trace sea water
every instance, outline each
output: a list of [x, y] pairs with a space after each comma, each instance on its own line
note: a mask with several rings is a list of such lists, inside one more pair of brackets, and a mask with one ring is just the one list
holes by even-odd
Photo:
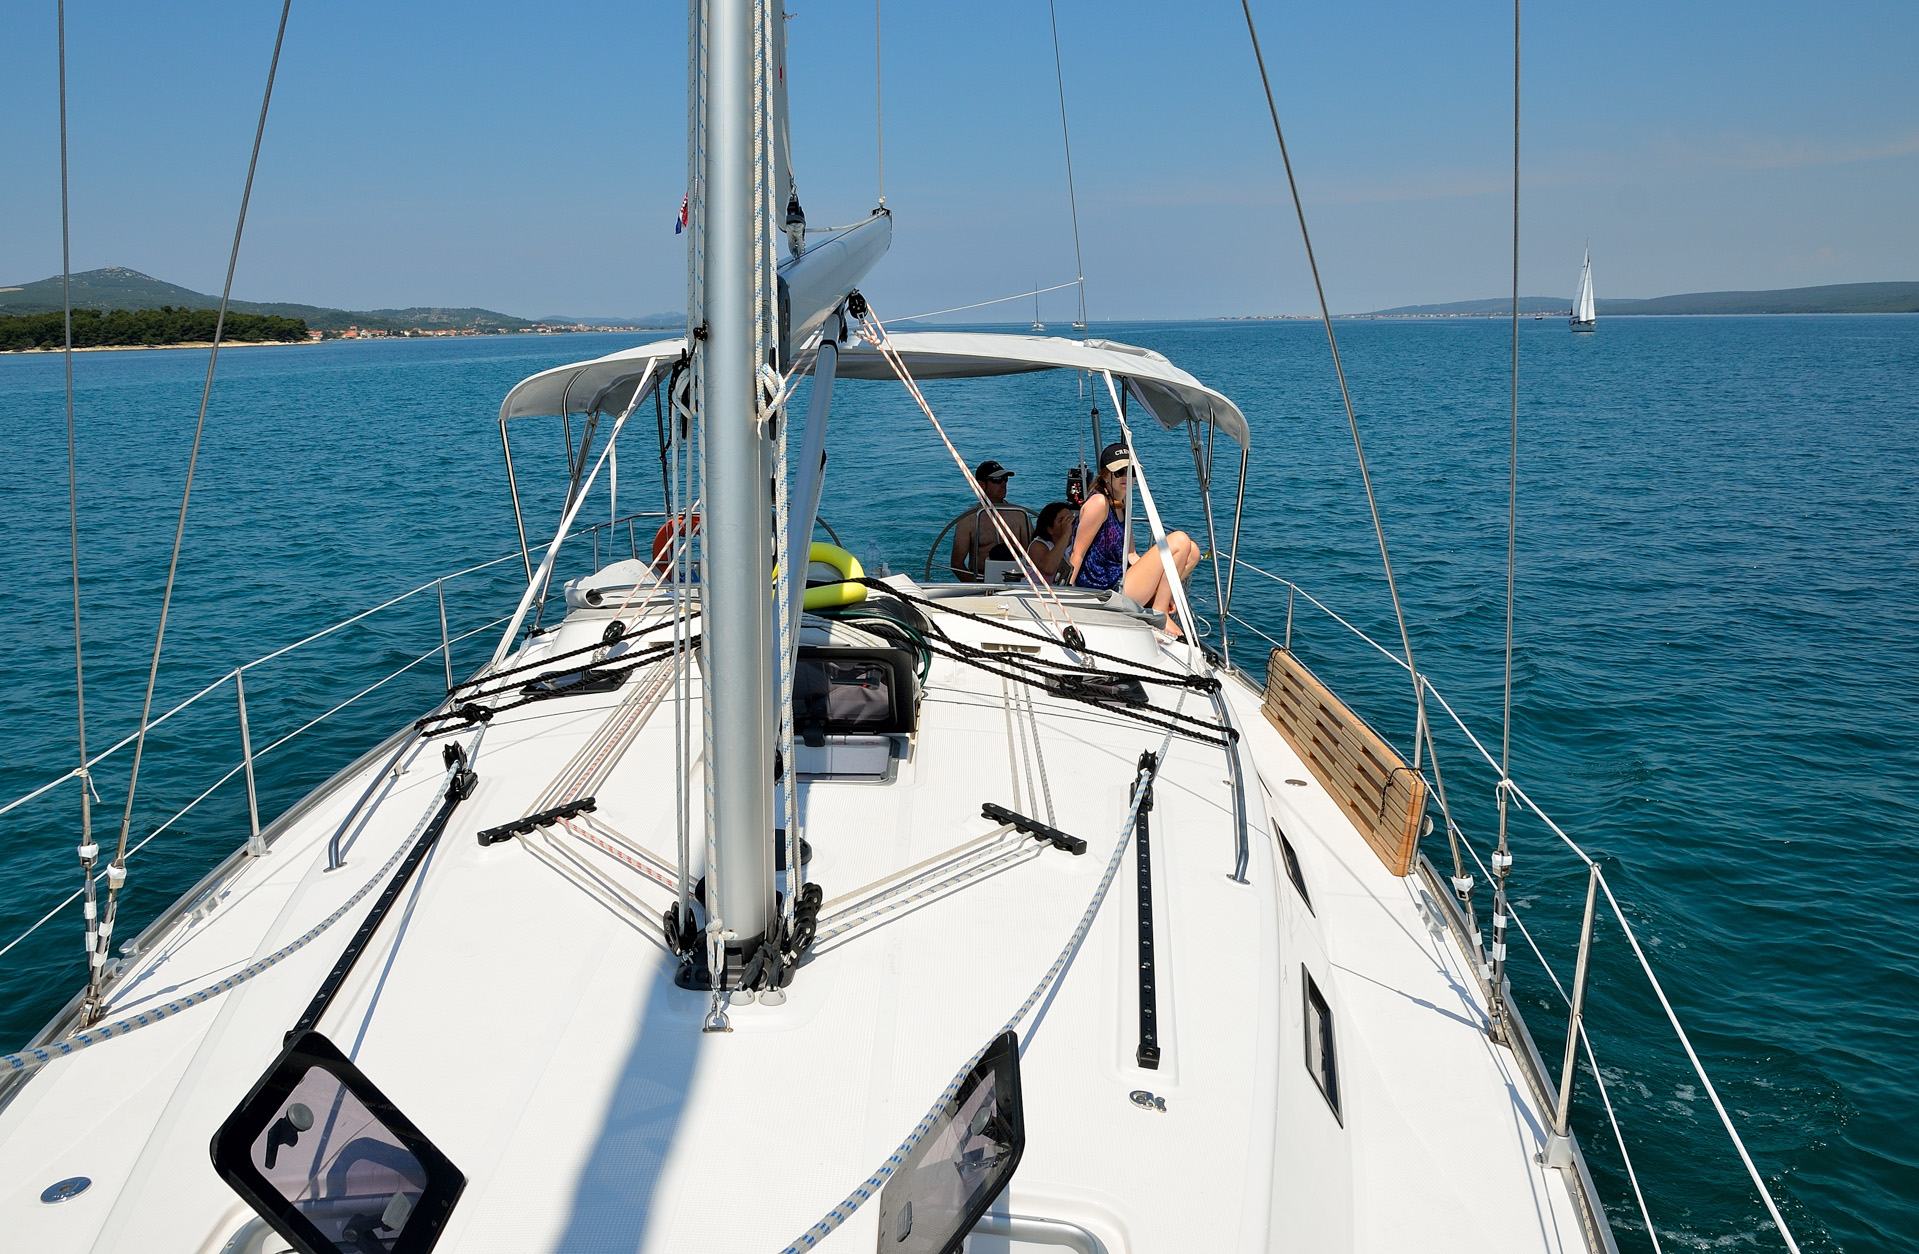
[[[1757, 1164], [1807, 1250], [1896, 1250], [1919, 1231], [1919, 814], [1919, 317], [1616, 319], [1576, 336], [1560, 320], [1522, 321], [1511, 774], [1598, 861]], [[507, 558], [443, 585], [458, 674], [482, 662], [525, 580], [499, 441], [498, 401], [520, 377], [645, 338], [578, 334], [237, 348], [222, 353], [206, 422], [153, 709], [157, 715], [242, 665], [448, 572]], [[1511, 325], [1495, 320], [1341, 321], [1337, 329], [1415, 660], [1496, 760], [1502, 749]], [[1404, 652], [1322, 327], [1307, 321], [1096, 326], [1092, 332], [1157, 349], [1237, 401], [1253, 428], [1239, 556], [1300, 586], [1396, 656]], [[98, 754], [137, 726], [206, 364], [203, 350], [76, 355], [75, 412], [89, 750]], [[58, 778], [77, 762], [62, 361], [37, 355], [0, 357], [7, 612], [0, 620], [0, 800]], [[1586, 1013], [1601, 1072], [1665, 1248], [1779, 1247], [1714, 1111], [1602, 896]], [[245, 673], [263, 824], [441, 695], [439, 597], [430, 590]], [[824, 520], [867, 563], [916, 576], [944, 561], [936, 533], [970, 502], [951, 458], [912, 399], [894, 384], [841, 382], [830, 440]], [[249, 820], [242, 774], [174, 817], [241, 762], [235, 693], [229, 682], [151, 732], [128, 831], [134, 854], [116, 941], [126, 941], [245, 837]], [[1093, 457], [1092, 408], [1112, 439], [1111, 401], [1081, 378], [1050, 374], [925, 389], [966, 460], [998, 459], [1015, 471], [1011, 499], [1036, 508], [1062, 496], [1067, 465]], [[1215, 645], [1240, 464], [1230, 441], [1213, 446], [1210, 531], [1188, 437], [1132, 414], [1158, 509], [1217, 555], [1192, 578], [1195, 607]], [[77, 888], [78, 785], [71, 780], [0, 818], [0, 945]], [[1289, 633], [1295, 651], [1380, 730], [1405, 746], [1416, 720], [1406, 670], [1295, 595]], [[1550, 829], [1515, 811], [1512, 903], [1563, 983], [1571, 974], [1586, 876]], [[22, 1045], [82, 983], [79, 906], [71, 904], [0, 960], [0, 1048]], [[579, 419], [516, 421], [513, 458], [533, 544], [553, 534]], [[1650, 1248], [1613, 1130], [1582, 1060], [1574, 1120], [1624, 1249]], [[1483, 857], [1497, 834], [1493, 768], [1437, 707], [1430, 712], [1454, 816]], [[658, 425], [649, 407], [622, 437], [616, 500], [603, 471], [582, 523], [661, 507]], [[1255, 679], [1289, 623], [1288, 589], [1240, 567], [1226, 645]], [[1556, 1075], [1566, 1008], [1518, 934], [1511, 935], [1515, 994]], [[95, 837], [110, 851], [119, 839], [131, 754], [122, 749], [96, 771]], [[601, 530], [599, 560], [646, 551], [656, 520]], [[571, 542], [564, 569], [591, 568], [591, 541]], [[1478, 871], [1474, 905], [1489, 928], [1490, 887]], [[1451, 850], [1435, 835], [1426, 850], [1448, 872]]]

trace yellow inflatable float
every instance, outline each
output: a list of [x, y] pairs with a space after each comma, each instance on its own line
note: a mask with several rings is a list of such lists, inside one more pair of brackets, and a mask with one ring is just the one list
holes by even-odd
[[849, 551], [829, 543], [813, 542], [809, 551], [809, 568], [815, 564], [825, 565], [838, 574], [844, 581], [808, 587], [803, 595], [803, 609], [810, 610], [836, 608], [858, 603], [866, 598], [868, 590], [865, 584], [854, 582], [865, 576], [859, 560]]

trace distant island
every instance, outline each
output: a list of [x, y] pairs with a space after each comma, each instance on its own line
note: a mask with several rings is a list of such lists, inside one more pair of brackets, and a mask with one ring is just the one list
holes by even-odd
[[[369, 338], [620, 330], [625, 331], [678, 330], [684, 327], [684, 314], [664, 313], [629, 319], [553, 317], [529, 320], [481, 308], [420, 307], [355, 311], [292, 303], [232, 300], [229, 305], [228, 338], [247, 339], [235, 333], [233, 313], [305, 323], [300, 339]], [[111, 266], [72, 275], [70, 280], [78, 346], [80, 310], [107, 315], [148, 311], [206, 312], [211, 319], [220, 299], [123, 267]], [[63, 307], [60, 276], [0, 288], [0, 316], [56, 315], [56, 324]], [[167, 340], [133, 340], [137, 343], [182, 342]], [[205, 338], [211, 339], [211, 320]]]
[[[1919, 313], [1919, 282], [1880, 282], [1830, 285], [1765, 291], [1727, 291], [1679, 294], [1646, 299], [1598, 300], [1596, 309], [1600, 316]], [[1510, 317], [1513, 305], [1511, 297], [1400, 307], [1341, 317], [1372, 318]], [[1569, 315], [1571, 298], [1520, 297], [1519, 313]]]

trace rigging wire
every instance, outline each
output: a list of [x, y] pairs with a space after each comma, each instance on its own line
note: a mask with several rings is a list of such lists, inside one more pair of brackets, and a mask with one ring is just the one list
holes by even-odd
[[893, 320], [895, 324], [922, 320], [950, 313], [970, 310], [1032, 297], [1076, 286], [1080, 281], [1077, 280], [994, 299]]
[[1506, 950], [1504, 930], [1507, 919], [1507, 887], [1512, 865], [1508, 835], [1515, 591], [1517, 458], [1519, 387], [1519, 277], [1521, 0], [1513, 0], [1513, 128], [1511, 386], [1508, 532], [1500, 777], [1496, 789], [1498, 824], [1497, 849], [1493, 856], [1495, 898], [1493, 915], [1492, 1000], [1496, 1032], [1506, 1030], [1497, 1018], [1503, 1018], [1503, 984]]
[[[1297, 186], [1248, 0], [1241, 2], [1300, 229], [1351, 434], [1405, 657], [1405, 664], [1414, 687], [1416, 717], [1413, 750], [1413, 768], [1420, 767], [1422, 745], [1433, 745], [1425, 708], [1425, 686], [1416, 665], [1376, 500], [1365, 458], [1356, 416]], [[1442, 786], [1437, 788], [1454, 864], [1453, 885], [1470, 917], [1472, 913], [1470, 879], [1466, 876], [1454, 835], [1455, 828]], [[1439, 781], [1439, 769], [1435, 761], [1434, 780]]]
[[1306, 221], [1251, 11], [1249, 0], [1241, 0], [1243, 10], [1283, 162], [1319, 304], [1345, 411], [1355, 446], [1356, 455], [1409, 672], [1413, 681], [1419, 728], [1425, 726], [1424, 695], [1388, 551], [1388, 547], [1363, 450], [1357, 420]]
[[1071, 212], [1075, 249], [1075, 259], [1079, 304], [1078, 328], [1084, 331], [1087, 322], [1084, 283], [1084, 271], [1076, 204], [1076, 194], [1071, 156], [1063, 82], [1063, 73], [1057, 24], [1055, 0], [1049, 0], [1049, 18], [1051, 23], [1063, 140], [1069, 188], [1069, 205]]
[[1077, 634], [1070, 614], [1048, 582], [1040, 576], [1025, 546], [1012, 535], [1000, 513], [988, 500], [981, 486], [943, 427], [887, 334], [884, 324], [868, 304], [861, 332], [862, 338], [879, 351], [928, 419], [978, 501], [980, 512], [990, 520], [1022, 573], [1038, 593], [1051, 623], [1073, 634], [1064, 637], [1074, 649], [1083, 645], [1083, 640], [1071, 643]]
[[69, 522], [75, 663], [81, 822], [81, 840], [77, 850], [83, 874], [85, 946], [89, 965], [89, 991], [94, 987], [94, 973], [102, 968], [107, 955], [98, 933], [98, 910], [95, 869], [99, 849], [92, 836], [92, 785], [88, 764], [84, 665], [77, 524], [77, 464], [73, 393], [68, 139], [65, 58], [64, 0], [57, 4], [61, 206], [63, 271], [62, 275]]
[[[125, 879], [125, 857], [148, 724], [188, 512], [195, 470], [204, 432], [206, 415], [250, 198], [291, 3], [284, 0], [282, 8], [233, 239], [187, 470], [152, 656], [114, 861], [109, 869], [109, 887], [105, 917], [101, 925], [100, 945], [110, 944], [119, 888]], [[96, 1010], [102, 967], [96, 965], [90, 985], [88, 1010]]]

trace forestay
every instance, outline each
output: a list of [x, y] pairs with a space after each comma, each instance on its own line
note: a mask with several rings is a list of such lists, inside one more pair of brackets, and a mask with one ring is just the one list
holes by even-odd
[[[1165, 427], [1173, 430], [1189, 422], [1212, 425], [1244, 448], [1249, 444], [1247, 420], [1234, 403], [1152, 350], [1107, 340], [964, 332], [908, 332], [889, 337], [913, 377], [920, 380], [986, 377], [1061, 369], [1108, 373], [1125, 382], [1130, 393]], [[627, 404], [649, 361], [677, 358], [685, 349], [683, 337], [638, 346], [594, 360], [548, 370], [524, 380], [509, 393], [502, 405], [501, 420], [534, 415], [618, 411]], [[894, 373], [877, 349], [856, 342], [840, 350], [837, 373], [840, 378], [891, 379]]]

